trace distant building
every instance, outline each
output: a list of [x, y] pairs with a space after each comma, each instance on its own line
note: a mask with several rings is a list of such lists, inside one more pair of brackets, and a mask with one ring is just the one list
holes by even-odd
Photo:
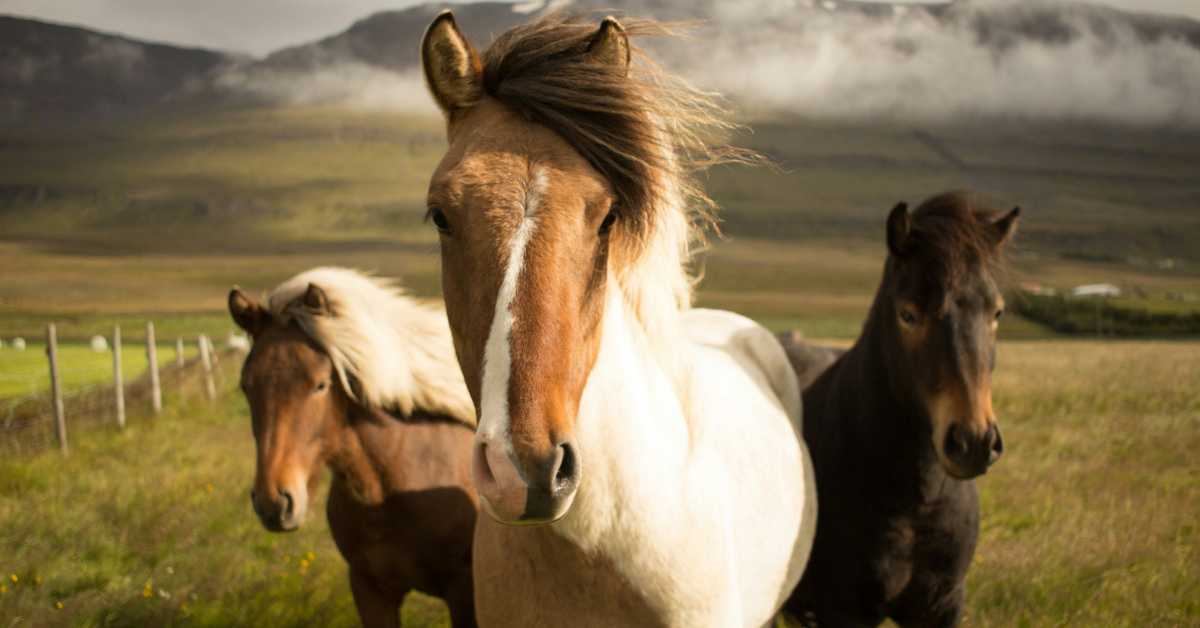
[[1098, 297], [1105, 298], [1118, 297], [1122, 294], [1122, 290], [1116, 285], [1107, 283], [1081, 285], [1072, 289], [1071, 294], [1075, 297]]

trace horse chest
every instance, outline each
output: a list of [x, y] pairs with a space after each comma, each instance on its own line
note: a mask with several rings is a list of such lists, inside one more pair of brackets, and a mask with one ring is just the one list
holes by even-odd
[[872, 562], [874, 576], [885, 601], [890, 602], [913, 589], [940, 589], [947, 582], [957, 581], [965, 571], [974, 548], [974, 542], [977, 532], [977, 509], [975, 505], [973, 487], [964, 486], [936, 499], [912, 505], [884, 519], [878, 531], [876, 554]]
[[330, 492], [327, 513], [332, 534], [339, 551], [352, 569], [368, 574], [380, 587], [401, 595], [413, 588], [435, 595], [440, 594], [445, 582], [470, 566], [471, 539], [475, 512], [472, 501], [461, 490], [445, 489], [434, 492], [391, 493], [381, 505], [368, 505], [357, 501], [343, 485], [336, 480]]

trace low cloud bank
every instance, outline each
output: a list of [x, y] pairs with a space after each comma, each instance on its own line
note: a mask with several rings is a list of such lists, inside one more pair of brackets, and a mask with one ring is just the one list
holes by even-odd
[[[688, 41], [669, 44], [662, 50], [668, 63], [699, 83], [717, 90], [751, 111], [783, 111], [813, 117], [889, 119], [923, 121], [1000, 117], [1077, 120], [1200, 128], [1200, 24], [1184, 19], [1138, 16], [1086, 4], [1045, 1], [977, 0], [932, 10], [882, 7], [866, 11], [830, 1], [790, 0], [726, 3], [714, 1], [706, 7], [685, 2], [676, 8], [708, 19], [709, 24]], [[216, 78], [217, 87], [262, 100], [290, 105], [332, 104], [434, 113], [417, 68], [399, 73], [351, 59], [321, 64], [318, 69], [276, 69], [253, 65], [233, 68]]]
[[911, 9], [884, 16], [817, 10], [780, 13], [777, 2], [767, 2], [755, 13], [741, 8], [720, 27], [702, 36], [707, 54], [686, 60], [689, 74], [753, 109], [781, 110], [822, 117], [939, 120], [980, 116], [1094, 120], [1132, 124], [1200, 126], [1200, 46], [1181, 35], [1150, 32], [1116, 12], [1084, 6], [1043, 3], [987, 2], [962, 3], [937, 15]]

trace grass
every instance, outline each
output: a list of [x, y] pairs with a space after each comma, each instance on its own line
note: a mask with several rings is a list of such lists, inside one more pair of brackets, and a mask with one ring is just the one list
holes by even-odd
[[979, 626], [1179, 626], [1200, 624], [1200, 530], [1195, 519], [1200, 510], [1200, 471], [1194, 453], [1200, 445], [1200, 347], [1193, 343], [1139, 342], [1014, 343], [1002, 347], [995, 385], [997, 408], [1009, 447], [998, 467], [981, 481], [983, 517], [981, 542], [969, 580], [969, 624]]
[[[995, 385], [997, 408], [1008, 446], [1004, 459], [981, 481], [983, 519], [980, 545], [969, 577], [967, 626], [1179, 626], [1200, 624], [1200, 471], [1193, 456], [1200, 443], [1200, 343], [1049, 341], [1003, 342]], [[324, 519], [316, 513], [298, 533], [279, 536], [262, 531], [245, 497], [253, 474], [254, 456], [245, 403], [229, 388], [216, 405], [167, 397], [167, 412], [157, 421], [135, 416], [124, 433], [98, 428], [74, 435], [72, 454], [64, 459], [54, 452], [0, 461], [0, 575], [7, 579], [0, 597], [4, 626], [249, 626], [356, 625], [344, 564], [332, 545]], [[447, 626], [447, 616], [439, 601], [416, 594], [404, 605], [405, 626]]]
[[[215, 626], [354, 626], [358, 622], [348, 590], [346, 569], [319, 514], [295, 534], [277, 535], [264, 531], [252, 513], [247, 495], [254, 471], [254, 447], [243, 399], [228, 389], [216, 405], [167, 397], [165, 414], [154, 420], [134, 416], [124, 433], [101, 429], [72, 433], [73, 450], [66, 459], [50, 451], [29, 458], [0, 460], [0, 617], [4, 626], [135, 626], [158, 625]], [[416, 594], [405, 606], [406, 626], [444, 626], [446, 613], [440, 602]]]
[[[17, 351], [7, 346], [0, 350], [0, 399], [33, 395], [49, 389], [49, 371], [45, 344], [30, 343], [24, 351]], [[64, 395], [68, 395], [77, 389], [102, 382], [107, 383], [113, 380], [112, 351], [96, 352], [89, 346], [59, 344], [58, 349], [60, 382]], [[148, 360], [144, 345], [131, 345], [123, 342], [122, 357], [122, 371], [125, 381], [131, 381], [147, 370]], [[157, 354], [161, 364], [175, 360], [175, 345], [158, 344]], [[184, 355], [188, 358], [194, 357], [199, 350], [192, 344], [185, 347]]]

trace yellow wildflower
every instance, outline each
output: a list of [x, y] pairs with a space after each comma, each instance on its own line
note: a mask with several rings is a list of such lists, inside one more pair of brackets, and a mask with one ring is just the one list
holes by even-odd
[[0, 584], [0, 594], [6, 594], [8, 589], [6, 584]]
[[15, 584], [19, 582], [19, 578], [17, 574], [14, 573], [10, 575], [10, 579], [13, 584]]
[[57, 610], [60, 610], [64, 608], [64, 604], [60, 601], [56, 601], [54, 605]]
[[41, 585], [43, 581], [43, 577], [40, 575], [38, 575], [34, 577], [34, 582], [35, 586], [39, 586]]
[[314, 560], [315, 558], [315, 553], [312, 551], [310, 551], [306, 553], [305, 558], [310, 562]]

